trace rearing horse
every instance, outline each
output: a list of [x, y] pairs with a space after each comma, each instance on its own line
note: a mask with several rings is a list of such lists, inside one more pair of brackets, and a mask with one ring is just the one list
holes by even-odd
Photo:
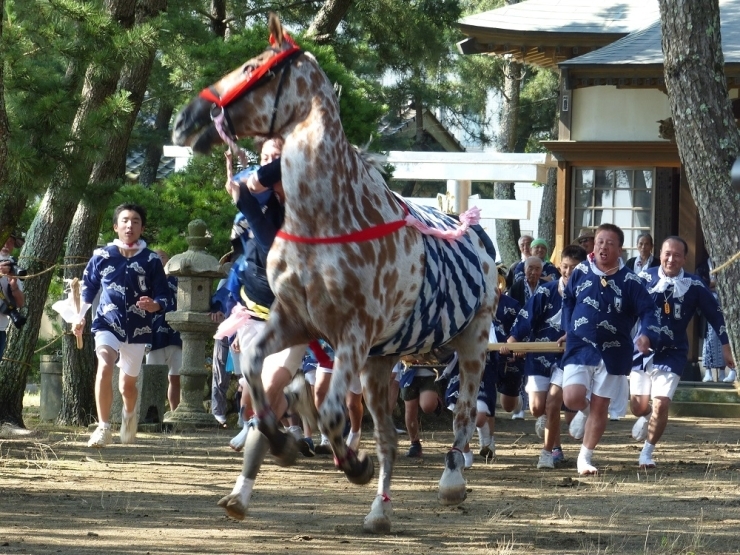
[[[430, 237], [407, 225], [409, 210], [419, 218], [426, 216], [448, 230], [460, 225], [449, 217], [404, 202], [388, 189], [379, 171], [349, 143], [341, 125], [338, 104], [333, 87], [313, 56], [299, 49], [283, 30], [278, 17], [270, 16], [271, 47], [204, 90], [178, 114], [172, 140], [204, 154], [222, 140], [211, 115], [219, 112], [232, 136], [268, 136], [276, 132], [286, 138], [281, 159], [282, 181], [285, 197], [285, 223], [269, 253], [267, 275], [276, 298], [264, 331], [241, 358], [252, 392], [260, 429], [268, 439], [272, 453], [285, 465], [295, 460], [293, 437], [278, 430], [277, 420], [267, 407], [260, 374], [265, 356], [322, 337], [336, 350], [331, 386], [320, 412], [320, 427], [329, 436], [337, 465], [354, 483], [368, 483], [374, 472], [371, 458], [357, 455], [342, 442], [343, 404], [352, 376], [359, 371], [368, 408], [373, 418], [380, 471], [377, 493], [363, 526], [370, 532], [388, 533], [391, 526], [390, 482], [397, 451], [397, 437], [387, 402], [390, 371], [401, 355], [426, 352], [442, 343], [459, 352], [460, 392], [454, 415], [454, 443], [446, 457], [438, 495], [442, 504], [460, 504], [466, 497], [462, 449], [473, 433], [476, 397], [485, 359], [489, 331], [498, 300], [496, 268], [479, 237], [471, 230], [454, 240]], [[245, 449], [244, 477], [253, 478], [266, 451]], [[247, 509], [236, 492], [222, 500], [230, 515], [242, 519]], [[260, 458], [256, 466], [248, 457]]]

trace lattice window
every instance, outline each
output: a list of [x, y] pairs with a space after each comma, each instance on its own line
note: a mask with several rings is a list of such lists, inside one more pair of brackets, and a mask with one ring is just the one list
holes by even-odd
[[655, 172], [654, 168], [601, 168], [573, 167], [573, 176], [572, 237], [576, 237], [580, 229], [585, 227], [594, 229], [603, 223], [614, 223], [624, 230], [625, 238], [623, 255], [626, 259], [637, 255], [636, 245], [638, 236], [645, 231], [652, 233], [654, 225], [654, 192]]

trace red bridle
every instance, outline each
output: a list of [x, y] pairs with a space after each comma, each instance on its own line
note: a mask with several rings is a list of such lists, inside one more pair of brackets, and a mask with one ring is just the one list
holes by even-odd
[[[266, 76], [274, 69], [278, 69], [283, 65], [293, 59], [301, 50], [289, 35], [284, 34], [284, 39], [291, 47], [278, 53], [269, 59], [263, 65], [246, 75], [244, 79], [232, 88], [220, 95], [211, 87], [207, 87], [200, 92], [199, 96], [204, 99], [223, 109], [236, 99], [247, 93], [252, 88], [256, 86]], [[270, 44], [274, 46], [276, 42], [272, 34], [270, 37]]]

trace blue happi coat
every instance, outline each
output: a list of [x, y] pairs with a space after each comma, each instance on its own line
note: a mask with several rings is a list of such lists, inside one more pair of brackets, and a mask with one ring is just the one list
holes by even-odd
[[689, 345], [686, 330], [691, 319], [699, 309], [717, 333], [723, 346], [729, 343], [724, 319], [718, 303], [712, 294], [699, 277], [682, 271], [675, 279], [682, 283], [678, 286], [674, 283], [661, 292], [658, 286], [662, 272], [660, 267], [651, 267], [638, 274], [645, 282], [649, 293], [660, 314], [660, 346], [653, 357], [653, 365], [663, 367], [681, 376], [687, 361]]
[[155, 350], [171, 346], [182, 346], [182, 341], [179, 333], [169, 326], [166, 320], [165, 314], [177, 310], [176, 300], [178, 283], [176, 276], [168, 276], [167, 279], [170, 297], [166, 311], [161, 311], [153, 314], [152, 323], [152, 335], [151, 350]]
[[562, 360], [563, 367], [569, 364], [596, 366], [603, 360], [608, 373], [614, 375], [629, 375], [632, 365], [633, 345], [631, 331], [636, 321], [640, 320], [640, 334], [649, 337], [652, 349], [658, 346], [660, 324], [656, 306], [638, 276], [623, 265], [615, 274], [603, 277], [607, 286], [601, 284], [602, 277], [594, 272], [589, 260], [576, 266], [564, 291], [562, 325], [567, 332], [566, 347]]
[[[487, 289], [479, 256], [469, 237], [465, 234], [457, 240], [446, 240], [427, 235], [422, 235], [425, 248], [426, 260], [424, 280], [411, 316], [393, 337], [382, 343], [371, 348], [370, 356], [397, 354], [402, 355], [427, 351], [444, 344], [457, 335], [472, 319], [480, 306], [480, 300]], [[459, 227], [458, 221], [431, 207], [414, 205], [399, 197], [399, 201], [406, 205], [411, 215], [430, 226], [440, 229], [455, 229]]]
[[152, 343], [152, 323], [153, 315], [137, 307], [136, 302], [143, 296], [151, 297], [160, 305], [162, 313], [167, 310], [170, 300], [170, 294], [166, 276], [160, 258], [152, 250], [145, 248], [131, 258], [124, 257], [117, 246], [111, 244], [95, 250], [85, 269], [81, 289], [81, 298], [84, 303], [92, 304], [98, 292], [101, 294], [97, 312], [92, 324], [93, 332], [110, 331], [121, 341], [131, 343]]
[[[563, 299], [559, 291], [560, 279], [555, 281], [540, 285], [521, 310], [520, 310], [510, 335], [518, 341], [531, 341], [550, 342], [557, 341], [564, 333], [561, 322]], [[530, 376], [537, 375], [550, 377], [554, 369], [560, 366], [562, 355], [558, 353], [528, 353], [525, 360], [525, 375]]]

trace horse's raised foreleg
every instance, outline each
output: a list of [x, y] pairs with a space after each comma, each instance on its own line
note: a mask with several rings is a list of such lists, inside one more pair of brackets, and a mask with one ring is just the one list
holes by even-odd
[[466, 482], [463, 476], [464, 460], [462, 450], [472, 436], [475, 423], [476, 401], [484, 366], [488, 338], [492, 318], [490, 309], [480, 311], [464, 331], [448, 344], [457, 351], [459, 358], [459, 371], [460, 377], [459, 396], [455, 405], [453, 425], [454, 439], [452, 447], [445, 457], [445, 468], [439, 482], [438, 499], [442, 505], [458, 505], [466, 499]]
[[343, 432], [346, 418], [344, 408], [346, 396], [354, 372], [358, 372], [364, 362], [351, 346], [340, 346], [335, 348], [335, 355], [334, 366], [329, 390], [319, 412], [321, 430], [329, 439], [334, 454], [336, 467], [344, 472], [350, 482], [361, 485], [368, 483], [374, 475], [374, 469], [372, 459], [363, 451], [356, 453], [345, 444], [343, 437]]
[[379, 470], [377, 494], [372, 504], [371, 509], [364, 521], [364, 530], [371, 533], [384, 534], [390, 533], [391, 527], [392, 506], [391, 501], [391, 479], [397, 451], [397, 433], [391, 417], [391, 411], [388, 397], [389, 383], [392, 366], [396, 362], [394, 358], [381, 357], [369, 359], [361, 375], [365, 400], [374, 422], [374, 434], [379, 465]]

